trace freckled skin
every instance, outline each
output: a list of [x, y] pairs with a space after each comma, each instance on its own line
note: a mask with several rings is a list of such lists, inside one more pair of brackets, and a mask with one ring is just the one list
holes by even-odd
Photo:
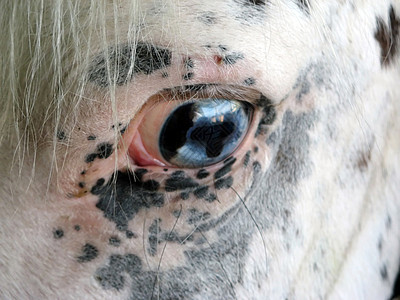
[[[14, 149], [6, 143], [1, 144], [0, 166], [11, 166], [0, 170], [0, 195], [0, 210], [0, 298], [11, 299], [298, 299], [363, 299], [362, 295], [377, 299], [394, 297], [400, 288], [394, 288], [400, 257], [399, 152], [399, 55], [397, 50], [399, 26], [399, 4], [386, 1], [368, 7], [362, 3], [321, 1], [321, 11], [314, 9], [313, 1], [272, 1], [252, 0], [204, 1], [165, 2], [162, 6], [150, 1], [140, 1], [138, 14], [144, 18], [128, 17], [129, 3], [122, 1], [114, 8], [121, 18], [114, 24], [113, 10], [106, 9], [109, 42], [102, 44], [98, 34], [93, 34], [88, 66], [81, 66], [66, 59], [64, 69], [85, 82], [84, 89], [69, 93], [83, 96], [71, 116], [63, 115], [62, 126], [45, 128], [46, 142], [40, 143], [36, 156], [14, 161], [16, 168], [10, 165]], [[247, 102], [253, 110], [245, 137], [228, 157], [207, 166], [188, 168], [175, 166], [158, 157], [156, 163], [141, 165], [128, 151], [140, 124], [159, 103], [197, 101], [212, 97]], [[173, 156], [186, 138], [177, 134], [186, 133], [193, 116], [188, 116], [185, 124], [174, 124], [164, 142]], [[155, 123], [140, 133], [157, 145], [159, 128]], [[128, 31], [139, 35], [137, 44], [125, 36]], [[112, 39], [115, 29], [124, 32], [119, 38]]]

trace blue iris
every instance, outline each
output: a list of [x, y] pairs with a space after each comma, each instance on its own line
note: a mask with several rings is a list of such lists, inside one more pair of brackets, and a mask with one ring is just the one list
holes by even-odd
[[245, 102], [235, 100], [215, 99], [203, 99], [185, 103], [179, 106], [172, 112], [163, 125], [160, 135], [159, 142], [159, 148], [162, 156], [169, 162], [180, 167], [198, 168], [214, 164], [228, 157], [240, 144], [247, 132], [253, 111], [251, 106]]

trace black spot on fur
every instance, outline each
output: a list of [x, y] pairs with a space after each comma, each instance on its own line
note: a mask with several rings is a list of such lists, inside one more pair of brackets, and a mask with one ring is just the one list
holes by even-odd
[[133, 254], [121, 255], [115, 254], [110, 256], [108, 264], [96, 270], [94, 277], [99, 283], [103, 289], [108, 290], [113, 289], [119, 291], [124, 288], [125, 284], [125, 278], [123, 274], [127, 274], [132, 277], [137, 275], [141, 271], [142, 267], [142, 263], [139, 257]]
[[313, 266], [313, 271], [317, 273], [320, 271], [318, 266], [317, 263], [314, 263]]
[[179, 218], [181, 216], [182, 210], [174, 210], [172, 213], [175, 218]]
[[303, 141], [300, 141], [301, 131], [310, 128], [312, 124], [304, 124], [305, 121], [300, 117], [296, 115], [291, 111], [288, 111], [284, 114], [282, 123], [286, 124], [283, 128], [281, 134], [281, 138], [277, 152], [274, 158], [273, 164], [276, 169], [287, 183], [296, 184], [298, 179], [302, 176], [303, 169], [296, 167], [303, 163], [303, 157], [299, 155], [302, 153], [297, 147], [291, 146], [296, 143], [300, 144], [302, 142], [309, 142], [309, 137], [308, 136], [303, 137]]
[[211, 216], [212, 215], [208, 212], [201, 212], [196, 209], [190, 209], [189, 212], [188, 219], [187, 217], [187, 222], [190, 224], [198, 224], [196, 223], [202, 222], [210, 218]]
[[214, 183], [215, 188], [219, 190], [219, 189], [223, 189], [223, 188], [227, 189], [231, 187], [233, 183], [233, 179], [232, 176], [228, 176], [228, 177], [217, 179]]
[[[110, 47], [106, 53], [100, 55], [94, 59], [88, 71], [88, 80], [96, 84], [101, 87], [108, 87], [110, 84], [123, 85], [129, 82], [132, 78], [134, 74], [150, 74], [155, 71], [170, 65], [171, 61], [171, 52], [167, 49], [154, 46], [150, 44], [142, 43], [138, 43], [134, 49], [132, 45], [120, 45], [116, 47]], [[109, 60], [109, 70], [107, 67], [107, 63], [106, 56]]]
[[97, 146], [96, 151], [86, 156], [85, 161], [87, 163], [93, 162], [96, 158], [102, 159], [106, 159], [107, 158], [113, 153], [114, 149], [113, 150], [113, 145], [108, 143], [102, 143]]
[[94, 277], [99, 283], [103, 289], [108, 290], [113, 289], [117, 291], [119, 291], [124, 288], [125, 283], [125, 279], [121, 274], [117, 273], [112, 269], [110, 270], [109, 268], [105, 267], [104, 268], [98, 269]]
[[92, 194], [96, 195], [100, 193], [103, 189], [103, 186], [105, 182], [105, 179], [103, 178], [101, 178], [97, 180], [96, 184], [92, 187], [91, 192]]
[[380, 271], [381, 279], [385, 281], [388, 280], [388, 273], [386, 264], [383, 264], [380, 269]]
[[109, 238], [109, 244], [115, 247], [116, 247], [120, 246], [121, 242], [121, 241], [117, 236], [113, 236]]
[[185, 58], [184, 64], [186, 69], [190, 69], [194, 68], [194, 62], [189, 56], [186, 60]]
[[265, 5], [267, 2], [267, 0], [234, 0], [238, 7], [234, 9], [235, 15], [235, 19], [244, 25], [250, 25], [257, 24], [261, 23], [265, 16]]
[[260, 98], [257, 103], [257, 104], [262, 110], [263, 114], [261, 119], [258, 125], [257, 130], [255, 135], [256, 137], [260, 134], [262, 134], [266, 133], [266, 126], [270, 125], [275, 121], [276, 117], [276, 111], [271, 101], [268, 99], [263, 95], [262, 94]]
[[243, 163], [244, 166], [247, 167], [250, 160], [251, 151], [249, 151], [251, 150], [247, 151], [244, 158]]
[[101, 159], [105, 159], [109, 157], [113, 152], [113, 145], [108, 143], [103, 143], [99, 145], [98, 144], [97, 151], [97, 157]]
[[397, 53], [398, 49], [399, 38], [400, 26], [400, 19], [396, 15], [393, 7], [391, 5], [389, 12], [389, 27], [383, 19], [377, 17], [377, 28], [375, 34], [375, 38], [378, 42], [380, 46], [381, 50], [381, 64], [384, 66], [389, 66], [393, 59]]
[[198, 186], [199, 184], [189, 177], [187, 177], [183, 171], [175, 171], [165, 182], [165, 189], [168, 193], [169, 192], [180, 190], [184, 190], [190, 188], [194, 188]]
[[194, 73], [190, 72], [188, 73], [186, 73], [185, 76], [184, 74], [182, 78], [184, 79], [182, 80], [189, 80], [193, 78], [194, 77]]
[[162, 233], [160, 241], [162, 242], [166, 241], [167, 242], [173, 242], [181, 244], [184, 244], [189, 241], [193, 241], [194, 239], [194, 237], [192, 233], [191, 233], [188, 235], [186, 235], [180, 236], [177, 232], [173, 231], [167, 231], [169, 232], [164, 232]]
[[92, 135], [91, 135], [87, 137], [87, 140], [92, 141], [92, 140], [96, 140], [96, 136]]
[[85, 182], [79, 182], [78, 185], [80, 188], [84, 188], [85, 186]]
[[359, 153], [355, 163], [356, 163], [355, 167], [362, 172], [366, 171], [368, 169], [369, 163], [371, 159], [371, 149], [369, 146], [366, 150]]
[[157, 249], [159, 241], [159, 237], [158, 237], [161, 231], [160, 225], [161, 219], [155, 219], [151, 225], [150, 224], [149, 231], [148, 240], [149, 244], [148, 251], [149, 255], [154, 256], [157, 254]]
[[217, 196], [215, 194], [211, 193], [207, 195], [204, 199], [205, 201], [210, 202], [210, 203], [215, 201], [217, 198]]
[[92, 162], [97, 158], [97, 154], [95, 153], [90, 153], [92, 154], [88, 154], [85, 159], [85, 162], [88, 163]]
[[263, 95], [261, 95], [259, 101], [258, 99], [257, 105], [261, 107], [263, 109], [264, 115], [261, 121], [263, 125], [269, 125], [273, 123], [275, 121], [276, 117], [276, 112], [274, 107], [273, 106], [272, 102]]
[[155, 180], [142, 181], [142, 175], [148, 171], [144, 169], [138, 169], [134, 173], [117, 171], [119, 172], [113, 174], [105, 186], [103, 177], [97, 181], [96, 185], [92, 188], [91, 193], [100, 197], [96, 205], [96, 207], [103, 211], [106, 218], [114, 222], [119, 230], [123, 231], [127, 230], [128, 223], [141, 209], [153, 207], [160, 207], [164, 205], [164, 195], [155, 191], [159, 184]]
[[180, 198], [183, 200], [185, 200], [189, 199], [190, 193], [188, 192], [181, 192], [180, 194]]
[[383, 238], [381, 234], [378, 240], [378, 246], [377, 244], [378, 248], [378, 249], [380, 253], [382, 252], [383, 244]]
[[131, 231], [130, 230], [126, 230], [125, 234], [128, 239], [135, 238], [137, 238], [137, 235]]
[[222, 59], [222, 60], [225, 64], [232, 65], [236, 63], [238, 62], [236, 61], [243, 59], [244, 57], [245, 56], [241, 53], [230, 53], [232, 54], [225, 55]]
[[142, 181], [143, 175], [144, 175], [149, 172], [147, 171], [149, 170], [142, 168], [138, 168], [140, 169], [136, 169], [134, 173], [134, 175], [139, 179], [137, 180]]
[[162, 78], [166, 78], [170, 76], [169, 75], [167, 72], [162, 72], [162, 75], [161, 73]]
[[127, 128], [127, 126], [123, 127], [120, 131], [121, 136], [123, 134], [124, 134]]
[[224, 45], [218, 45], [218, 48], [223, 52], [224, 52], [228, 51], [228, 47]]
[[159, 182], [158, 182], [154, 180], [149, 180], [142, 183], [142, 188], [148, 191], [157, 191], [160, 185]]
[[80, 225], [75, 225], [74, 228], [76, 231], [80, 231], [81, 228]]
[[84, 262], [88, 262], [94, 259], [98, 256], [98, 249], [94, 246], [91, 244], [88, 243], [84, 245], [81, 250], [82, 254], [77, 258], [79, 263], [80, 262], [82, 263]]
[[386, 225], [386, 229], [389, 230], [391, 228], [392, 224], [392, 219], [390, 215], [388, 213], [385, 224]]
[[60, 141], [62, 141], [66, 139], [66, 135], [64, 131], [60, 130], [57, 132], [57, 139]]
[[261, 171], [261, 165], [258, 161], [254, 161], [253, 164], [253, 170], [255, 175], [259, 175]]
[[64, 235], [64, 231], [60, 228], [56, 228], [58, 229], [54, 229], [53, 232], [53, 237], [56, 239], [61, 239]]
[[298, 7], [304, 12], [308, 14], [310, 13], [310, 5], [309, 1], [311, 0], [294, 0]]
[[311, 86], [310, 82], [309, 82], [305, 77], [301, 83], [299, 83], [300, 87], [300, 91], [297, 93], [296, 98], [297, 101], [301, 102], [304, 96], [308, 94], [309, 94]]
[[266, 143], [268, 146], [272, 146], [276, 144], [276, 143], [279, 138], [279, 132], [274, 131], [274, 132], [271, 133], [268, 137], [266, 141]]
[[193, 194], [198, 198], [202, 198], [206, 197], [208, 190], [209, 187], [207, 186], [202, 186], [194, 190]]
[[199, 179], [203, 179], [209, 176], [209, 172], [208, 171], [204, 169], [200, 169], [197, 174], [196, 177]]
[[227, 160], [224, 161], [224, 163], [223, 167], [216, 171], [213, 178], [218, 179], [224, 176], [229, 173], [232, 169], [232, 165], [236, 162], [236, 158], [234, 156], [233, 159]]
[[255, 84], [255, 79], [251, 77], [248, 78], [244, 80], [244, 84], [248, 86], [251, 86]]

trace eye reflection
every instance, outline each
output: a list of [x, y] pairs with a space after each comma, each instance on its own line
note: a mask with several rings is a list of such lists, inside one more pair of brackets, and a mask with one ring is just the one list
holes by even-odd
[[251, 106], [245, 102], [235, 100], [217, 99], [202, 99], [195, 102], [190, 102], [182, 104], [172, 111], [162, 126], [159, 138], [159, 150], [164, 159], [171, 164], [181, 167], [187, 167], [191, 168], [202, 167], [214, 164], [226, 158], [239, 146], [246, 134], [248, 129], [253, 110]]

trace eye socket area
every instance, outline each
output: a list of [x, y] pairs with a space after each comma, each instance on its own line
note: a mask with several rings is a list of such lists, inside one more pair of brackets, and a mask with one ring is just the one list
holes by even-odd
[[196, 97], [190, 96], [169, 97], [164, 94], [157, 94], [150, 99], [141, 113], [141, 117], [129, 145], [128, 152], [133, 164], [140, 166], [176, 167], [193, 169], [207, 167], [218, 163], [227, 158], [239, 148], [248, 133], [253, 117], [254, 107], [248, 102], [215, 95]]

